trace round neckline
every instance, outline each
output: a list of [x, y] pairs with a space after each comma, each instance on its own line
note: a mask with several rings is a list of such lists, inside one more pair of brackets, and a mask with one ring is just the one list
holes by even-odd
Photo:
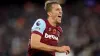
[[46, 20], [49, 25], [54, 28], [58, 27], [56, 26], [54, 26], [50, 24], [48, 20]]

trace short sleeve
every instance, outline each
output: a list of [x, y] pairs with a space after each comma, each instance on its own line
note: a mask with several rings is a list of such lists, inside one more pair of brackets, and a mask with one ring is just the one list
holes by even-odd
[[35, 34], [43, 35], [43, 33], [46, 27], [46, 24], [44, 20], [43, 19], [40, 19], [36, 20], [36, 21], [32, 27], [31, 30], [32, 33], [37, 33]]

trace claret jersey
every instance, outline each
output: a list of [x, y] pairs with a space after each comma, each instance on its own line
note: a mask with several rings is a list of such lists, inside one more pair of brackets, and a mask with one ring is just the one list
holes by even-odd
[[[60, 35], [61, 37], [62, 31], [62, 30], [60, 26], [57, 26], [55, 27], [51, 25], [50, 24], [48, 21], [48, 20], [41, 19], [37, 19], [31, 29], [31, 33], [34, 34], [32, 33], [38, 34], [42, 37], [41, 38], [40, 42], [44, 43], [48, 45], [55, 46], [57, 46]], [[38, 54], [39, 55], [40, 53], [40, 56], [49, 56], [47, 55], [51, 56], [55, 56], [55, 52], [54, 51], [52, 52], [48, 52], [40, 50], [34, 49], [31, 48], [30, 43], [29, 45], [28, 52], [28, 56], [34, 56]], [[35, 36], [34, 38], [36, 38]]]

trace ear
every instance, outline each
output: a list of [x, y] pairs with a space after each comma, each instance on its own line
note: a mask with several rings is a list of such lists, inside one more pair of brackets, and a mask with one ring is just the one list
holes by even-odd
[[47, 12], [48, 16], [51, 16], [51, 12]]

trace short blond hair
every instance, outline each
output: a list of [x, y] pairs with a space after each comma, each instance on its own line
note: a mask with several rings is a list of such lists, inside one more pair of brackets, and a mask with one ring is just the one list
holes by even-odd
[[46, 12], [49, 12], [51, 10], [52, 4], [60, 4], [56, 1], [46, 1], [45, 3], [45, 7], [44, 8]]

